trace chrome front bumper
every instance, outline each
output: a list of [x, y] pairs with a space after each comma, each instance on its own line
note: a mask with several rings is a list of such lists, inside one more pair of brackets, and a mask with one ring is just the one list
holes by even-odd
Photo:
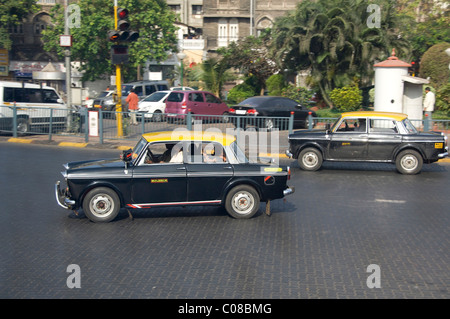
[[286, 188], [283, 192], [283, 195], [286, 196], [294, 193], [295, 191], [295, 187], [290, 187]]
[[55, 194], [58, 205], [66, 209], [73, 209], [71, 208], [75, 205], [75, 201], [68, 198], [63, 194], [60, 188], [60, 181], [57, 181], [55, 185]]

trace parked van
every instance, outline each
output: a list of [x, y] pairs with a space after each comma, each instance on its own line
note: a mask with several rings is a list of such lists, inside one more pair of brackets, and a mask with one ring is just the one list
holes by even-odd
[[0, 130], [11, 131], [13, 130], [14, 105], [16, 107], [17, 121], [16, 119], [17, 131], [20, 135], [28, 132], [32, 129], [48, 129], [51, 121], [52, 127], [64, 129], [67, 119], [68, 110], [62, 99], [58, 94], [54, 88], [36, 84], [4, 81], [0, 81]]
[[127, 83], [122, 85], [122, 97], [126, 98], [130, 92], [131, 89], [133, 89], [140, 99], [149, 95], [157, 91], [169, 90], [169, 83], [166, 81], [140, 81], [136, 82]]
[[[166, 114], [168, 119], [184, 119], [186, 114], [190, 111], [192, 114], [205, 115], [221, 115], [226, 116], [229, 112], [228, 106], [217, 97], [211, 93], [206, 91], [172, 91], [166, 99]], [[223, 120], [227, 121], [229, 117], [224, 117]]]

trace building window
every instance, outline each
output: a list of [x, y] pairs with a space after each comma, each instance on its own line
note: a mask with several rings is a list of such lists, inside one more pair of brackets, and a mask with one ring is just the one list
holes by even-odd
[[223, 18], [219, 20], [218, 25], [218, 46], [220, 47], [224, 47], [228, 45], [229, 43], [237, 41], [239, 37], [239, 33], [238, 20], [235, 18], [230, 19], [230, 20]]
[[38, 4], [48, 5], [51, 4], [56, 4], [56, 0], [38, 0], [37, 3]]
[[228, 23], [227, 19], [220, 19], [218, 25], [218, 46], [220, 47], [224, 47], [228, 45]]
[[230, 21], [229, 27], [230, 35], [229, 40], [230, 42], [234, 42], [238, 40], [239, 30], [238, 25], [238, 21], [236, 18], [232, 18]]
[[195, 15], [199, 15], [203, 14], [203, 10], [202, 5], [192, 5], [192, 14]]

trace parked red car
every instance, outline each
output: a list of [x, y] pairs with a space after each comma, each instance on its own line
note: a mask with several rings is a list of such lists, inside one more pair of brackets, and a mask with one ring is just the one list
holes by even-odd
[[227, 116], [229, 112], [228, 106], [217, 97], [211, 93], [206, 91], [172, 91], [166, 99], [166, 113], [168, 120], [173, 119], [185, 119], [187, 113], [202, 115], [222, 115]]

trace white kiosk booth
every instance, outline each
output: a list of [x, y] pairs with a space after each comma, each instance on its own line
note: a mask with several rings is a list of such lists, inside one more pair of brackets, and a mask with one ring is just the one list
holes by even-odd
[[375, 71], [375, 90], [374, 111], [398, 112], [407, 114], [409, 119], [414, 120], [423, 120], [422, 104], [423, 92], [422, 85], [430, 82], [425, 79], [417, 77], [408, 76], [408, 69], [412, 65], [398, 59], [395, 55], [395, 49], [393, 49], [391, 57], [386, 60], [374, 65]]

